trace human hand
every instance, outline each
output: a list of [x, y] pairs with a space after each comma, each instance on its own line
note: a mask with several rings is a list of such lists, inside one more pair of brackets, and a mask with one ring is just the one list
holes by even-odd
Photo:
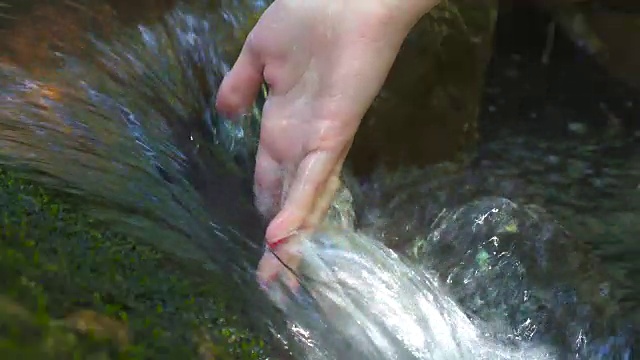
[[[258, 279], [263, 282], [272, 281], [283, 269], [282, 261], [294, 270], [301, 258], [294, 238], [306, 231], [312, 231], [323, 218], [339, 185], [339, 174], [360, 122], [382, 85], [408, 32], [418, 19], [435, 4], [436, 0], [371, 0], [367, 1], [335, 0], [330, 2], [318, 0], [276, 0], [264, 13], [248, 37], [238, 59], [223, 81], [218, 94], [217, 107], [223, 113], [240, 114], [251, 106], [263, 81], [268, 84], [269, 92], [263, 110], [260, 139], [256, 162], [254, 189], [256, 206], [263, 215], [271, 220], [265, 235], [267, 244], [276, 245], [273, 253], [268, 250], [258, 266]], [[288, 281], [293, 287], [296, 278], [289, 274]]]

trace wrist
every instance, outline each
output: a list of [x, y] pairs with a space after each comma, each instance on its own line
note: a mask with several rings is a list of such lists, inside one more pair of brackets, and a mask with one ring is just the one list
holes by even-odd
[[440, 0], [388, 0], [390, 7], [390, 12], [389, 16], [391, 16], [401, 25], [407, 28], [407, 32], [426, 14], [440, 2]]

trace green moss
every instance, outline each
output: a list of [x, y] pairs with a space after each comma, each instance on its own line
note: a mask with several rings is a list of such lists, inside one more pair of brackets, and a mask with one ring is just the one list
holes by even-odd
[[0, 358], [47, 359], [171, 359], [176, 358], [261, 359], [262, 342], [235, 328], [233, 316], [225, 316], [225, 309], [215, 285], [165, 255], [98, 227], [89, 218], [73, 211], [72, 206], [59, 201], [37, 186], [19, 180], [0, 170], [0, 274], [3, 286], [0, 295]]

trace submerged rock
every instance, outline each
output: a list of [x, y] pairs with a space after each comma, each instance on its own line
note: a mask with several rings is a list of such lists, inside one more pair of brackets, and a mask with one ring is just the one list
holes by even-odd
[[[506, 137], [486, 146], [480, 156], [467, 166], [444, 164], [420, 170], [381, 174], [369, 180], [360, 191], [355, 192], [359, 228], [383, 239], [386, 244], [438, 274], [452, 294], [472, 318], [491, 323], [507, 319], [506, 327], [488, 330], [507, 342], [524, 341], [551, 345], [559, 349], [561, 358], [567, 356], [583, 359], [601, 358], [630, 359], [637, 345], [638, 307], [636, 302], [638, 291], [629, 281], [637, 271], [634, 257], [612, 257], [615, 252], [636, 254], [638, 247], [630, 243], [637, 238], [638, 228], [629, 222], [625, 228], [601, 215], [609, 212], [630, 211], [637, 214], [640, 209], [628, 202], [640, 179], [633, 151], [616, 153], [612, 144], [602, 146]], [[605, 234], [584, 226], [584, 219], [595, 221]], [[600, 175], [613, 186], [603, 187], [594, 179]], [[614, 243], [611, 233], [627, 232]], [[634, 149], [632, 144], [621, 144], [619, 149]], [[604, 154], [610, 155], [606, 160], [599, 158]]]

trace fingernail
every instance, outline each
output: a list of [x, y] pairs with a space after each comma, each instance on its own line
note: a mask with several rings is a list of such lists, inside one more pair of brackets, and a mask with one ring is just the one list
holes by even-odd
[[289, 237], [290, 236], [285, 236], [287, 237], [284, 237], [272, 242], [267, 242], [267, 247], [272, 251], [276, 250], [276, 248], [288, 241]]
[[299, 230], [293, 230], [288, 232], [285, 236], [279, 238], [274, 241], [267, 242], [267, 245], [270, 250], [274, 250], [281, 245], [285, 243], [291, 238], [299, 233]]

